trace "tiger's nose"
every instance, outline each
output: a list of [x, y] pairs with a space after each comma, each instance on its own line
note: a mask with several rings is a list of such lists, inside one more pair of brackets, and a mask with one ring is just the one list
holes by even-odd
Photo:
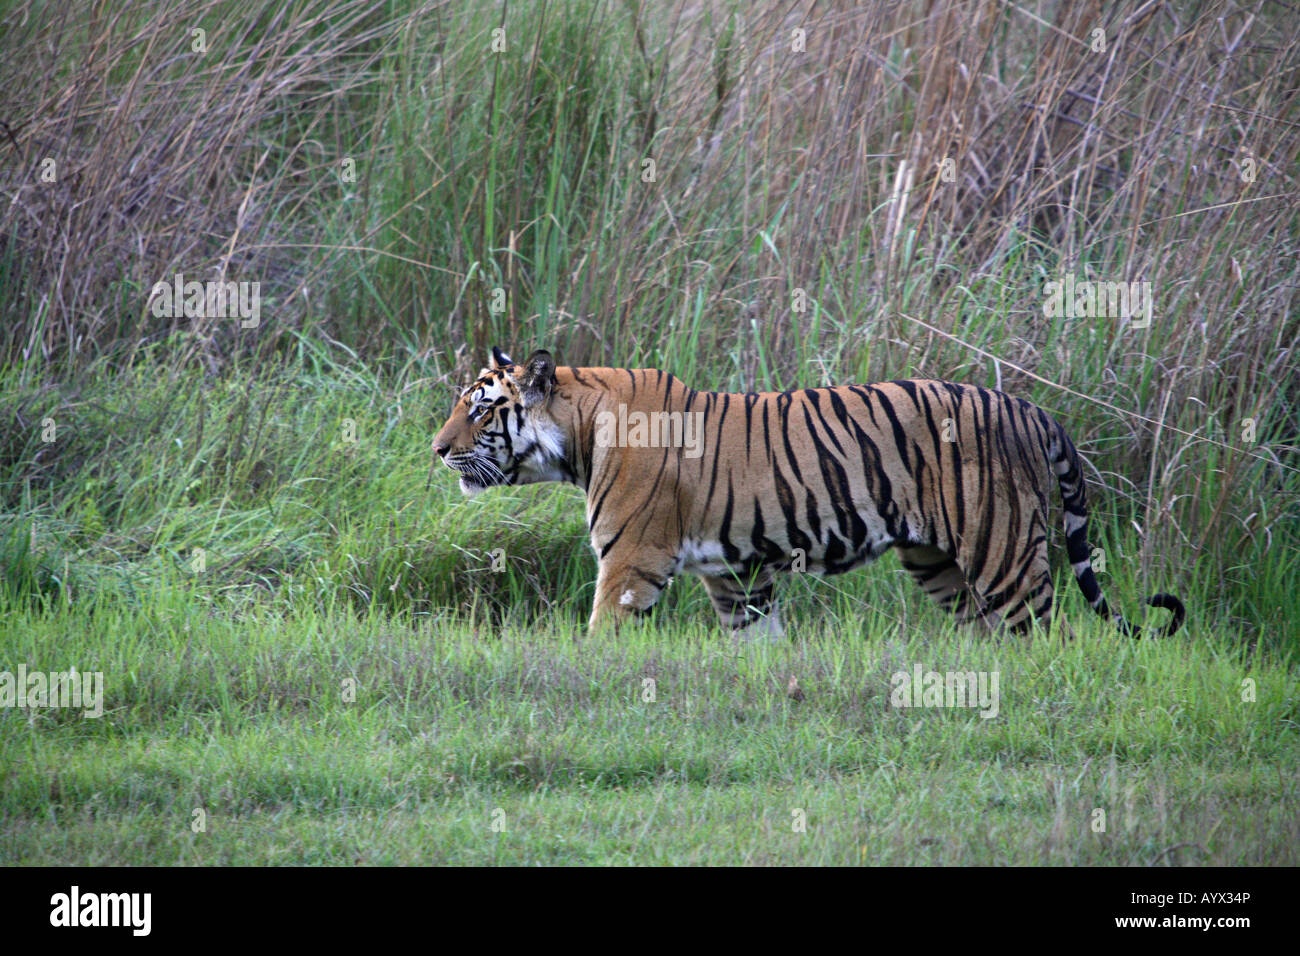
[[441, 443], [435, 441], [433, 445], [433, 449], [436, 455], [441, 458], [445, 456], [450, 449], [450, 445]]

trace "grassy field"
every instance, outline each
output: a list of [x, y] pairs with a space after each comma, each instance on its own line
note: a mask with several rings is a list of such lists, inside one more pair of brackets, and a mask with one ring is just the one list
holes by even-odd
[[[0, 0], [0, 54], [0, 121], [0, 862], [32, 864], [1293, 864], [1300, 862], [1300, 307], [1300, 46], [1283, 7], [1050, 4], [730, 4], [364, 2], [63, 4]], [[448, 469], [431, 470], [430, 436], [494, 343], [517, 353], [546, 346], [564, 363], [666, 368], [698, 388], [763, 389], [927, 375], [999, 386], [1038, 402], [1063, 421], [1085, 457], [1103, 587], [1130, 617], [1159, 589], [1182, 595], [1189, 621], [1174, 638], [1131, 642], [1091, 616], [1061, 557], [1058, 604], [1078, 636], [984, 637], [961, 630], [926, 603], [892, 555], [852, 575], [781, 582], [789, 641], [734, 646], [692, 578], [677, 581], [648, 621], [614, 636], [584, 633], [596, 577], [577, 490], [549, 485], [462, 498]], [[153, 286], [177, 276], [259, 283], [260, 319], [157, 314]], [[102, 717], [75, 708], [4, 705], [4, 674], [103, 673]], [[1148, 282], [1152, 315], [1047, 315], [1048, 282]], [[895, 690], [915, 669], [997, 677], [996, 715], [961, 706], [902, 706]]]

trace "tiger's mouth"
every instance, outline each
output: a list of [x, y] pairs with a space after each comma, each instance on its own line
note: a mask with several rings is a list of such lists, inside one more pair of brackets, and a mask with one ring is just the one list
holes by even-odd
[[510, 483], [509, 479], [495, 462], [488, 458], [473, 453], [459, 457], [443, 459], [446, 464], [460, 475], [459, 487], [464, 495], [471, 497], [487, 488]]

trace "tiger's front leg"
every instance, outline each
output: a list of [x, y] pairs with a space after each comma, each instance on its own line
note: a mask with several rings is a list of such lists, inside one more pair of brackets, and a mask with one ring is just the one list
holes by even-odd
[[773, 574], [765, 569], [755, 573], [749, 581], [735, 576], [701, 576], [710, 597], [711, 601], [722, 625], [730, 629], [733, 637], [750, 642], [760, 639], [775, 641], [785, 634], [778, 610], [773, 601]]
[[590, 632], [611, 625], [615, 627], [631, 616], [645, 616], [657, 601], [671, 580], [676, 560], [675, 556], [657, 552], [619, 548], [600, 558], [594, 603], [589, 625]]

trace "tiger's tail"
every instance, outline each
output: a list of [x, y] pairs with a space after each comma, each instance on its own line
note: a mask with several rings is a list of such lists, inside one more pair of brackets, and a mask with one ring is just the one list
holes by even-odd
[[[1143, 637], [1143, 628], [1129, 622], [1120, 614], [1111, 611], [1094, 573], [1087, 533], [1087, 515], [1085, 486], [1077, 451], [1059, 423], [1054, 423], [1056, 439], [1052, 444], [1052, 468], [1057, 477], [1064, 505], [1064, 522], [1067, 552], [1078, 586], [1086, 600], [1101, 617], [1113, 620], [1122, 633], [1135, 638]], [[1146, 600], [1148, 606], [1170, 610], [1170, 622], [1156, 632], [1156, 636], [1172, 636], [1181, 626], [1185, 617], [1185, 609], [1180, 599], [1170, 594], [1157, 593]]]

